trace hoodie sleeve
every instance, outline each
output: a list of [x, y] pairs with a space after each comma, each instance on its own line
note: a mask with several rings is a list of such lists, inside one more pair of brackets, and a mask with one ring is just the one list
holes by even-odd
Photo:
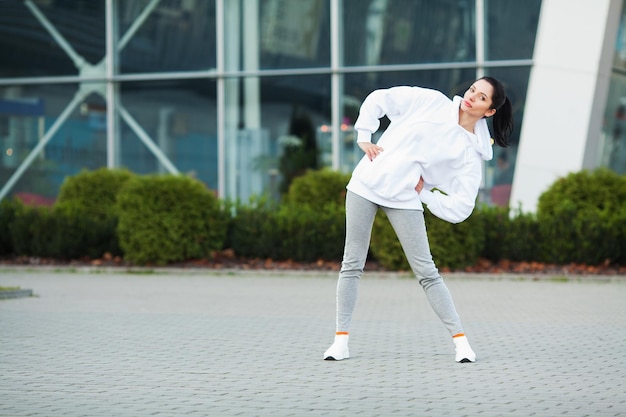
[[451, 180], [449, 185], [436, 189], [431, 186], [426, 186], [419, 195], [422, 203], [426, 204], [430, 212], [442, 219], [451, 223], [460, 223], [469, 217], [474, 209], [476, 200], [482, 179], [482, 163], [480, 157], [476, 156], [459, 174]]
[[363, 102], [360, 109], [359, 115], [355, 123], [355, 128], [357, 131], [357, 142], [371, 142], [371, 137], [373, 133], [377, 131], [380, 126], [380, 118], [387, 116], [391, 121], [405, 114], [411, 109], [414, 109], [416, 99], [422, 97], [426, 97], [431, 90], [419, 87], [401, 86], [387, 89], [376, 90], [369, 94]]

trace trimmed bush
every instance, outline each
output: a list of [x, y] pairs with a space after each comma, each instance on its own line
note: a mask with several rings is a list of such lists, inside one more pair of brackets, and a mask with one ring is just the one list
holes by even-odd
[[345, 207], [346, 186], [350, 179], [351, 174], [346, 174], [328, 169], [322, 169], [315, 171], [308, 171], [306, 174], [294, 179], [285, 197], [287, 203], [296, 204], [307, 204], [314, 208], [320, 208], [328, 204], [333, 204]]
[[336, 260], [342, 257], [345, 234], [345, 203], [346, 185], [351, 175], [328, 169], [316, 170], [310, 170], [305, 174], [294, 179], [281, 205], [275, 205], [263, 200], [252, 201], [248, 206], [240, 206], [232, 223], [230, 241], [236, 254], [243, 257], [266, 258], [307, 262], [319, 260]]
[[466, 220], [457, 224], [453, 224], [440, 219], [435, 216], [426, 210], [425, 213], [426, 224], [433, 258], [438, 266], [454, 269], [461, 269], [475, 264], [478, 260], [484, 246], [485, 240], [483, 223], [481, 217], [473, 214]]
[[76, 216], [47, 207], [42, 207], [18, 205], [14, 213], [14, 217], [9, 229], [14, 254], [20, 256], [42, 257], [63, 260], [77, 259], [86, 256], [96, 257], [98, 248], [97, 243], [102, 235], [98, 230], [101, 224], [85, 216]]
[[318, 260], [339, 260], [342, 254], [345, 235], [345, 208], [336, 204], [327, 204], [320, 208], [314, 208], [307, 204], [286, 204], [279, 206], [274, 206], [270, 204], [262, 204], [255, 206], [239, 207], [233, 220], [230, 239], [233, 249], [238, 256], [253, 258], [268, 258], [278, 260], [291, 260], [305, 262], [310, 262]]
[[163, 265], [173, 262], [210, 257], [212, 253], [223, 248], [227, 230], [228, 217], [222, 209], [216, 196], [197, 180], [179, 175], [152, 175], [132, 178], [124, 184], [118, 195], [118, 212], [119, 216], [118, 233], [120, 245], [124, 252], [125, 259], [134, 263]]
[[519, 212], [511, 217], [508, 207], [490, 206], [483, 205], [476, 210], [473, 215], [480, 217], [483, 225], [485, 242], [479, 257], [495, 262], [502, 260], [519, 261], [535, 261], [540, 252], [539, 247], [539, 236], [537, 220], [533, 214]]
[[504, 245], [505, 250], [502, 259], [507, 259], [513, 261], [524, 261], [528, 262], [535, 261], [541, 258], [541, 239], [539, 231], [539, 225], [535, 214], [518, 212], [516, 216], [512, 218], [509, 224]]
[[607, 262], [616, 263], [624, 260], [624, 241], [626, 237], [624, 233], [626, 216], [624, 205], [626, 198], [626, 177], [604, 168], [593, 171], [581, 171], [559, 179], [539, 197], [537, 215], [542, 246], [542, 261], [560, 264], [575, 263], [598, 264]]
[[488, 260], [496, 262], [502, 259], [507, 259], [507, 247], [512, 220], [511, 220], [508, 207], [493, 206], [481, 205], [473, 215], [481, 217], [484, 228], [485, 243], [481, 252], [481, 257]]
[[615, 259], [615, 263], [621, 265], [626, 265], [626, 206], [622, 206], [616, 213], [612, 223], [615, 225], [612, 231], [615, 236], [618, 246], [617, 254]]
[[15, 255], [22, 256], [49, 257], [53, 257], [55, 253], [53, 249], [54, 245], [57, 240], [58, 230], [53, 216], [52, 211], [49, 207], [27, 206], [20, 203], [15, 206], [14, 218], [12, 224], [10, 224], [9, 229], [12, 240]]
[[345, 209], [343, 205], [335, 204], [327, 204], [317, 209], [309, 205], [293, 205], [283, 206], [279, 212], [279, 221], [284, 237], [283, 245], [286, 258], [297, 261], [310, 262], [318, 260], [341, 260], [345, 238]]
[[68, 260], [86, 257], [92, 259], [100, 258], [106, 253], [114, 255], [121, 255], [116, 233], [117, 217], [113, 216], [100, 219], [89, 216], [86, 212], [67, 210], [67, 205], [60, 208], [53, 207], [51, 214], [56, 232], [50, 252], [54, 258]]
[[66, 178], [61, 186], [58, 198], [55, 203], [55, 208], [62, 208], [70, 213], [73, 211], [80, 211], [87, 214], [95, 220], [106, 219], [115, 215], [117, 194], [127, 181], [136, 175], [125, 169], [115, 169], [101, 168], [93, 171], [84, 170], [77, 174]]
[[116, 232], [118, 218], [116, 207], [117, 194], [127, 181], [135, 176], [127, 169], [113, 169], [102, 168], [92, 171], [85, 170], [76, 175], [67, 177], [62, 184], [59, 196], [53, 207], [58, 221], [62, 223], [64, 230], [58, 243], [61, 258], [87, 257], [94, 258], [102, 257], [107, 252], [113, 255], [122, 255]]
[[16, 207], [20, 203], [16, 200], [9, 200], [5, 199], [0, 202], [0, 256], [12, 255], [14, 252], [13, 243], [9, 226], [14, 222]]
[[284, 232], [284, 241], [285, 253], [288, 258], [298, 261], [335, 260], [341, 260], [345, 239], [345, 208], [346, 186], [350, 179], [351, 175], [326, 168], [318, 170], [310, 170], [304, 175], [294, 179], [286, 196], [286, 203], [281, 207], [279, 220]]
[[240, 204], [236, 208], [236, 214], [230, 223], [229, 240], [231, 247], [238, 256], [249, 258], [261, 258], [282, 259], [284, 255], [282, 251], [282, 231], [279, 227], [278, 212], [278, 206], [263, 200], [252, 201], [247, 205]]

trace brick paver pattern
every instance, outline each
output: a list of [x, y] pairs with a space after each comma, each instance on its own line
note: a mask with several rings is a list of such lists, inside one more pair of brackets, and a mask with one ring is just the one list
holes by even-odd
[[33, 289], [34, 297], [0, 301], [0, 416], [137, 416], [527, 416], [626, 416], [626, 279], [524, 279], [449, 275], [446, 279], [478, 359], [474, 364], [455, 364], [453, 345], [415, 280], [405, 275], [364, 273], [350, 337], [350, 359], [339, 362], [322, 361], [322, 354], [333, 341], [336, 273], [164, 271], [148, 274], [89, 270], [65, 271], [0, 269], [0, 285]]

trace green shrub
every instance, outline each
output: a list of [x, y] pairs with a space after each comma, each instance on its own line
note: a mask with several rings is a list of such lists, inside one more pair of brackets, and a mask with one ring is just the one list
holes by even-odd
[[265, 203], [239, 207], [232, 223], [230, 242], [235, 253], [239, 256], [251, 258], [268, 258], [278, 260], [291, 260], [305, 262], [320, 260], [333, 260], [340, 259], [343, 249], [345, 234], [345, 208], [337, 204], [327, 204], [319, 208], [314, 208], [307, 204], [285, 204], [278, 206]]
[[285, 258], [297, 261], [308, 262], [319, 260], [341, 260], [345, 238], [345, 209], [343, 205], [335, 204], [327, 204], [322, 207], [316, 208], [306, 204], [293, 205], [295, 204], [282, 206], [279, 212], [279, 223], [283, 232], [283, 243]]
[[77, 174], [66, 178], [61, 186], [58, 198], [55, 203], [55, 208], [60, 208], [67, 209], [70, 213], [75, 210], [79, 210], [89, 215], [95, 220], [106, 219], [115, 214], [117, 194], [127, 181], [136, 175], [125, 169], [115, 169], [101, 168], [93, 171], [84, 170]]
[[483, 205], [476, 210], [473, 215], [481, 218], [483, 226], [485, 240], [480, 257], [494, 262], [503, 260], [518, 261], [535, 261], [539, 255], [539, 237], [537, 220], [533, 214], [517, 212], [512, 217], [508, 207], [490, 206]]
[[626, 265], [626, 207], [624, 204], [620, 209], [616, 211], [615, 216], [612, 220], [613, 227], [612, 232], [615, 236], [618, 247], [617, 251], [617, 255], [615, 259], [615, 263], [621, 265]]
[[97, 228], [99, 224], [84, 216], [77, 217], [62, 211], [58, 211], [53, 208], [19, 205], [14, 212], [14, 218], [8, 229], [14, 254], [20, 256], [42, 257], [63, 260], [77, 259], [86, 256], [96, 256], [97, 242], [101, 236]]
[[118, 234], [120, 245], [124, 252], [125, 259], [138, 264], [150, 264], [163, 265], [168, 263], [207, 257], [213, 252], [222, 249], [227, 231], [228, 217], [222, 209], [216, 196], [197, 180], [185, 176], [162, 175], [158, 176], [144, 176], [132, 178], [123, 186], [118, 195], [118, 211], [119, 215]]
[[483, 248], [481, 252], [481, 257], [491, 261], [496, 262], [502, 259], [507, 259], [507, 246], [509, 242], [511, 226], [512, 221], [510, 217], [508, 207], [492, 206], [482, 205], [477, 209], [473, 215], [481, 217], [483, 226], [485, 241]]
[[85, 212], [80, 210], [74, 211], [68, 210], [66, 205], [59, 208], [53, 207], [51, 214], [53, 219], [53, 224], [56, 229], [55, 238], [51, 243], [50, 254], [55, 258], [68, 260], [86, 257], [93, 259], [100, 258], [106, 253], [113, 255], [121, 255], [116, 232], [117, 216], [111, 216], [99, 219], [90, 216]]
[[16, 208], [19, 203], [17, 200], [13, 200], [5, 199], [0, 202], [0, 256], [12, 255], [14, 252], [13, 244], [9, 226], [14, 222]]
[[283, 256], [281, 243], [282, 241], [281, 231], [278, 225], [278, 206], [265, 200], [252, 201], [247, 205], [240, 204], [236, 206], [235, 213], [230, 224], [229, 239], [229, 243], [231, 247], [237, 255], [245, 258], [262, 258], [281, 259]]
[[[449, 223], [436, 217], [429, 212], [424, 212], [431, 253], [437, 266], [452, 269], [461, 269], [476, 264], [485, 242], [481, 217], [473, 215], [463, 222], [456, 224]], [[408, 262], [392, 227], [383, 212], [379, 211], [375, 219], [371, 245], [372, 255], [386, 268], [393, 270], [410, 270]]]
[[539, 225], [535, 214], [518, 212], [511, 220], [508, 226], [506, 238], [504, 245], [505, 248], [502, 259], [507, 259], [513, 261], [525, 261], [529, 262], [541, 259], [541, 237], [539, 231]]
[[271, 204], [262, 199], [250, 202], [247, 206], [239, 206], [233, 219], [229, 240], [236, 254], [243, 257], [266, 258], [307, 262], [319, 260], [328, 260], [341, 259], [345, 236], [345, 203], [346, 185], [351, 175], [327, 169], [309, 171], [305, 174], [294, 179], [291, 184], [282, 204], [278, 205]]
[[12, 224], [10, 224], [9, 229], [13, 245], [15, 255], [22, 256], [47, 257], [52, 257], [54, 253], [54, 244], [57, 239], [58, 232], [52, 211], [49, 207], [27, 206], [21, 203], [16, 205]]
[[495, 262], [506, 257], [506, 246], [511, 226], [511, 220], [508, 207], [493, 206], [481, 205], [473, 215], [482, 217], [485, 241], [481, 255], [482, 258]]
[[113, 255], [122, 255], [118, 240], [116, 231], [118, 220], [116, 209], [116, 199], [120, 190], [134, 175], [129, 170], [101, 168], [93, 171], [84, 170], [78, 174], [66, 178], [62, 184], [58, 198], [54, 205], [54, 212], [65, 231], [58, 242], [61, 258], [73, 258], [86, 256], [92, 258], [98, 258], [108, 252]]
[[484, 246], [485, 240], [483, 223], [481, 217], [473, 214], [466, 220], [457, 224], [453, 224], [440, 219], [436, 217], [428, 211], [425, 211], [425, 216], [431, 250], [433, 258], [438, 266], [454, 269], [461, 269], [475, 264], [478, 260]]
[[346, 187], [351, 175], [328, 169], [320, 169], [322, 170], [309, 171], [305, 174], [294, 179], [291, 184], [285, 199], [287, 203], [298, 204], [307, 204], [312, 207], [316, 208], [320, 208], [328, 204], [336, 204], [341, 206], [345, 206]]
[[624, 201], [626, 201], [626, 177], [619, 175], [605, 168], [592, 171], [583, 171], [571, 174], [554, 182], [552, 186], [540, 196], [537, 208], [537, 216], [542, 244], [542, 261], [561, 264], [572, 263], [598, 264], [605, 262], [614, 263], [624, 258]]

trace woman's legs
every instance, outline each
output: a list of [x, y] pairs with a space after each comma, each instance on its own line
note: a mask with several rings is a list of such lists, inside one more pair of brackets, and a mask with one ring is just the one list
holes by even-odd
[[[445, 325], [455, 342], [457, 362], [475, 362], [475, 355], [464, 336], [461, 322], [448, 289], [438, 272], [431, 255], [425, 225], [423, 212], [418, 210], [409, 210], [383, 208], [397, 235], [412, 269], [424, 290], [433, 309]], [[335, 341], [324, 354], [325, 360], [340, 360], [349, 358], [348, 343], [348, 333], [358, 294], [358, 286], [365, 264], [369, 247], [373, 222], [379, 206], [349, 191], [346, 197], [346, 239], [342, 264], [337, 285], [336, 302], [337, 309]]]
[[358, 292], [358, 284], [364, 268], [370, 243], [372, 225], [378, 208], [377, 205], [349, 191], [346, 197], [346, 234], [343, 258], [336, 291], [336, 330], [335, 341], [324, 354], [324, 360], [340, 360], [349, 358], [348, 343], [348, 334], [352, 316], [356, 303]]
[[412, 270], [426, 294], [427, 298], [435, 312], [445, 325], [451, 336], [464, 333], [461, 322], [456, 310], [450, 293], [439, 273], [432, 258], [426, 231], [423, 212], [418, 210], [407, 210], [383, 208], [398, 237]]

